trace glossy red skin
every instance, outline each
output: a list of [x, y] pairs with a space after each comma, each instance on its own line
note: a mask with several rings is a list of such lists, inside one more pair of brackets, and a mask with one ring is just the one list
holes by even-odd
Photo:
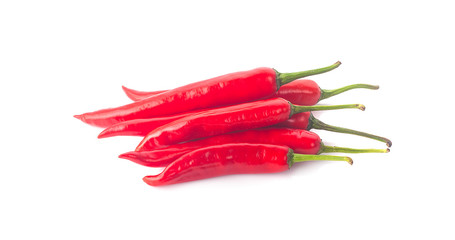
[[[166, 124], [174, 121], [181, 118], [206, 111], [206, 110], [202, 110], [194, 111], [186, 113], [173, 115], [162, 117], [143, 119], [139, 119], [122, 122], [115, 124], [107, 128], [101, 132], [98, 136], [98, 138], [103, 138], [117, 136], [141, 136], [143, 137], [155, 129]], [[288, 119], [283, 122], [279, 123], [274, 126], [281, 127], [285, 127], [299, 129], [304, 129], [309, 130], [309, 120], [311, 113], [307, 112], [303, 112], [301, 113], [295, 114]]]
[[311, 114], [311, 112], [300, 112], [302, 113], [297, 113], [287, 120], [282, 122], [275, 125], [273, 126], [278, 127], [290, 128], [301, 129], [310, 130], [311, 126], [310, 120]]
[[137, 147], [135, 151], [141, 151], [162, 148], [171, 145], [196, 139], [218, 135], [233, 132], [270, 126], [289, 119], [291, 112], [291, 107], [288, 101], [281, 98], [271, 98], [273, 99], [262, 100], [214, 109], [208, 110], [198, 114], [194, 114], [177, 120], [157, 128], [149, 133], [141, 142]]
[[107, 127], [116, 123], [129, 120], [163, 116], [219, 106], [229, 105], [252, 101], [268, 97], [274, 94], [278, 89], [276, 78], [276, 72], [270, 68], [259, 68], [247, 71], [232, 73], [206, 80], [197, 82], [171, 90], [165, 92], [130, 104], [114, 108], [106, 109], [74, 116], [77, 118], [91, 125], [102, 127]]
[[148, 133], [157, 128], [181, 118], [202, 112], [205, 110], [198, 110], [196, 111], [192, 111], [180, 114], [171, 115], [162, 117], [149, 118], [145, 119], [136, 119], [117, 123], [107, 128], [101, 132], [98, 136], [98, 138], [103, 138], [117, 136], [146, 136]]
[[[98, 136], [98, 138], [104, 138], [116, 136], [145, 136], [153, 129], [171, 122], [182, 117], [174, 118], [176, 117], [157, 117], [159, 118], [142, 119], [138, 119], [117, 123], [107, 128], [101, 132]], [[186, 115], [188, 114], [183, 114]]]
[[160, 174], [152, 176], [147, 176], [143, 178], [144, 182], [152, 186], [159, 186], [179, 183], [209, 178], [226, 175], [237, 174], [268, 173], [281, 172], [289, 169], [288, 160], [288, 155], [292, 150], [284, 146], [260, 144], [249, 144], [242, 143], [238, 144], [230, 144], [211, 146], [193, 151], [182, 156], [165, 168]]
[[279, 90], [275, 93], [274, 97], [280, 97], [285, 99], [289, 101], [294, 104], [308, 106], [314, 105], [318, 103], [321, 96], [321, 90], [317, 83], [311, 80], [297, 80], [281, 86]]
[[128, 98], [129, 98], [134, 101], [139, 101], [147, 98], [167, 91], [168, 90], [156, 91], [149, 92], [139, 91], [127, 88], [123, 86], [122, 87], [123, 91], [124, 91]]
[[249, 130], [241, 132], [220, 135], [194, 141], [173, 145], [166, 148], [150, 151], [145, 151], [139, 152], [133, 151], [120, 155], [121, 158], [127, 159], [144, 166], [153, 167], [164, 167], [171, 163], [181, 156], [187, 153], [204, 147], [218, 145], [234, 143], [268, 144], [287, 146], [295, 151], [295, 153], [306, 154], [318, 154], [321, 146], [321, 139], [317, 134], [305, 130], [284, 128], [268, 128], [264, 129]]
[[[308, 106], [314, 105], [319, 102], [321, 95], [321, 90], [317, 83], [311, 80], [303, 79], [291, 82], [280, 87], [279, 90], [271, 97], [280, 97], [285, 99], [289, 101], [294, 104]], [[138, 101], [166, 91], [147, 92], [139, 91], [127, 88], [122, 86], [123, 90], [130, 99], [134, 101]]]

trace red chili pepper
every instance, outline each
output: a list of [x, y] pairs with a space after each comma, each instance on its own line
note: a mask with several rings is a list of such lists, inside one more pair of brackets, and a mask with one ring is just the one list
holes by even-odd
[[305, 111], [326, 110], [349, 108], [356, 108], [364, 110], [364, 106], [360, 104], [325, 106], [302, 106], [294, 105], [281, 98], [274, 98], [263, 100], [214, 109], [179, 119], [155, 129], [148, 134], [141, 142], [136, 149], [136, 151], [156, 149], [182, 142], [200, 138], [223, 134], [230, 132], [252, 129], [270, 126], [284, 121], [288, 119], [294, 114]]
[[101, 127], [106, 127], [119, 122], [135, 119], [139, 119], [176, 114], [198, 109], [204, 109], [219, 106], [229, 105], [252, 101], [269, 97], [273, 95], [281, 86], [300, 78], [330, 71], [338, 67], [342, 63], [338, 62], [330, 66], [323, 68], [293, 73], [279, 73], [271, 68], [259, 68], [248, 71], [233, 73], [194, 83], [171, 90], [165, 92], [137, 102], [115, 108], [101, 110], [73, 116], [89, 124]]
[[[375, 85], [361, 84], [355, 84], [332, 90], [326, 90], [319, 87], [317, 83], [311, 80], [297, 80], [282, 86], [280, 88], [272, 97], [280, 97], [285, 99], [289, 101], [294, 104], [301, 105], [309, 106], [317, 104], [320, 101], [339, 94], [346, 91], [361, 88], [379, 90], [379, 86]], [[122, 86], [124, 92], [131, 100], [135, 101], [139, 101], [150, 97], [155, 95], [167, 91], [144, 92], [131, 89]]]
[[[197, 111], [174, 115], [163, 117], [144, 119], [139, 119], [122, 122], [112, 125], [101, 132], [98, 136], [98, 138], [103, 138], [117, 136], [145, 136], [150, 132], [161, 126], [172, 122], [178, 119], [199, 113], [203, 113], [207, 110]], [[361, 136], [380, 141], [386, 143], [388, 147], [391, 147], [392, 143], [389, 139], [375, 135], [350, 129], [329, 125], [317, 119], [309, 112], [304, 112], [295, 114], [285, 121], [274, 125], [274, 127], [280, 127], [309, 130], [314, 129], [324, 130]]]
[[165, 167], [178, 158], [183, 155], [194, 150], [210, 146], [235, 143], [267, 144], [288, 146], [297, 153], [302, 154], [317, 154], [331, 152], [356, 153], [383, 153], [388, 152], [388, 149], [354, 149], [331, 146], [327, 146], [322, 143], [320, 137], [315, 133], [300, 129], [278, 128], [269, 128], [265, 129], [259, 129], [221, 135], [211, 137], [199, 140], [173, 145], [169, 147], [152, 151], [143, 151], [139, 152], [133, 151], [122, 154], [118, 157], [130, 160], [141, 165], [152, 167]]
[[160, 174], [152, 176], [147, 176], [143, 178], [144, 182], [152, 186], [159, 186], [185, 182], [232, 174], [272, 173], [288, 170], [294, 163], [298, 162], [328, 160], [335, 161], [345, 161], [352, 164], [352, 159], [348, 157], [324, 155], [309, 155], [295, 154], [292, 149], [284, 146], [260, 144], [249, 144], [242, 143], [238, 144], [230, 144], [211, 146], [190, 152], [184, 155], [166, 167]]

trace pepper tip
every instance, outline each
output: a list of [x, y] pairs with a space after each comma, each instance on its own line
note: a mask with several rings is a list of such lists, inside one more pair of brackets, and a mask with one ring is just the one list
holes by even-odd
[[351, 165], [353, 165], [353, 161], [352, 158], [348, 157], [347, 158], [347, 162]]
[[73, 117], [78, 118], [76, 119], [82, 120], [83, 116], [81, 115], [73, 115]]
[[103, 130], [97, 137], [99, 139], [105, 138], [109, 137], [108, 133], [110, 132], [106, 131], [107, 129]]
[[146, 184], [150, 185], [147, 178], [149, 177], [147, 176], [143, 177], [142, 179]]
[[147, 184], [151, 186], [158, 186], [161, 184], [157, 184], [159, 183], [155, 181], [153, 177], [155, 176], [146, 176], [141, 179]]
[[132, 160], [133, 156], [132, 158], [133, 154], [130, 152], [126, 152], [128, 153], [123, 153], [118, 156], [118, 158], [126, 159], [128, 160]]

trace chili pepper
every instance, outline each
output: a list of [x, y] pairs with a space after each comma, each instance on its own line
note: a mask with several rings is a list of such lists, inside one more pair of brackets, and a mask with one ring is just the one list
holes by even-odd
[[385, 153], [389, 151], [388, 149], [354, 149], [331, 146], [327, 146], [323, 144], [319, 136], [315, 133], [300, 129], [278, 128], [269, 128], [265, 129], [258, 129], [215, 136], [199, 140], [173, 145], [169, 147], [152, 151], [144, 151], [138, 152], [134, 151], [125, 153], [118, 157], [127, 159], [139, 164], [150, 167], [164, 167], [183, 155], [194, 150], [210, 146], [235, 143], [267, 144], [288, 146], [297, 153], [302, 154], [317, 154], [331, 152], [356, 153]]
[[[137, 119], [118, 123], [111, 126], [102, 131], [98, 136], [98, 138], [103, 138], [117, 136], [145, 136], [150, 132], [159, 127], [176, 120], [191, 115], [205, 112], [207, 110], [203, 110], [199, 111], [196, 111], [180, 114], [163, 117], [144, 119]], [[303, 112], [292, 115], [289, 119], [274, 125], [274, 127], [285, 127], [297, 129], [303, 129], [307, 130], [316, 129], [356, 135], [365, 137], [383, 142], [389, 147], [391, 147], [392, 143], [389, 139], [375, 135], [350, 129], [329, 125], [317, 119], [309, 112]]]
[[342, 63], [338, 62], [330, 66], [322, 68], [294, 73], [280, 73], [271, 68], [259, 68], [247, 71], [233, 73], [194, 83], [171, 90], [165, 92], [137, 102], [114, 108], [101, 110], [74, 116], [84, 122], [95, 126], [106, 127], [119, 122], [135, 119], [140, 119], [152, 117], [162, 116], [186, 112], [193, 110], [241, 103], [269, 97], [273, 95], [281, 86], [300, 78], [330, 71], [338, 67]]
[[252, 129], [270, 126], [284, 121], [288, 119], [294, 114], [305, 111], [326, 110], [349, 108], [356, 108], [364, 110], [364, 106], [360, 104], [339, 105], [327, 106], [304, 106], [294, 105], [281, 98], [271, 98], [273, 99], [262, 100], [225, 107], [208, 110], [204, 112], [179, 119], [155, 129], [146, 136], [137, 147], [136, 151], [155, 149], [178, 143], [200, 138], [223, 134], [230, 132]]
[[[271, 97], [280, 97], [285, 99], [289, 101], [294, 104], [301, 105], [309, 106], [317, 104], [320, 101], [339, 94], [349, 90], [361, 88], [377, 90], [380, 87], [376, 85], [360, 84], [356, 84], [350, 85], [333, 90], [329, 90], [321, 89], [315, 81], [309, 80], [300, 79], [287, 84], [280, 87], [280, 89]], [[122, 86], [123, 90], [130, 99], [134, 101], [138, 101], [166, 91], [147, 92], [139, 91], [127, 88]]]
[[299, 162], [328, 160], [331, 161], [345, 161], [352, 164], [352, 159], [348, 157], [324, 155], [311, 155], [295, 154], [291, 148], [285, 146], [261, 144], [249, 144], [241, 143], [239, 144], [228, 144], [211, 146], [193, 151], [182, 156], [170, 164], [158, 175], [144, 177], [143, 181], [152, 186], [157, 186], [173, 184], [203, 179], [226, 175], [235, 174], [272, 173], [285, 171], [292, 167], [293, 164]]

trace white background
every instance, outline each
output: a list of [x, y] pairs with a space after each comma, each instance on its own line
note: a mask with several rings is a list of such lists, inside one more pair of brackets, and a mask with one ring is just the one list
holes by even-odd
[[[454, 64], [453, 7], [446, 1], [232, 1], [222, 3], [212, 1], [4, 1], [0, 3], [1, 156], [0, 177], [0, 239], [276, 239], [407, 239], [419, 237], [427, 239], [454, 239], [454, 192], [453, 119]], [[325, 104], [364, 103], [367, 111], [341, 110], [316, 114], [321, 121], [387, 136], [394, 142], [389, 154], [351, 154], [355, 165], [334, 162], [299, 164], [282, 174], [230, 176], [159, 188], [151, 187], [142, 182], [141, 177], [161, 171], [144, 167], [117, 158], [118, 154], [134, 149], [141, 138], [125, 137], [98, 140], [96, 136], [102, 130], [83, 124], [72, 115], [130, 103], [121, 90], [121, 85], [144, 90], [167, 89], [231, 72], [251, 69], [262, 66], [273, 67], [283, 73], [327, 66], [338, 60], [344, 64], [332, 72], [312, 77], [323, 88], [330, 89], [354, 83], [380, 84], [380, 90], [355, 90], [321, 102]], [[326, 144], [350, 147], [384, 148], [382, 143], [354, 136], [317, 131]]]

